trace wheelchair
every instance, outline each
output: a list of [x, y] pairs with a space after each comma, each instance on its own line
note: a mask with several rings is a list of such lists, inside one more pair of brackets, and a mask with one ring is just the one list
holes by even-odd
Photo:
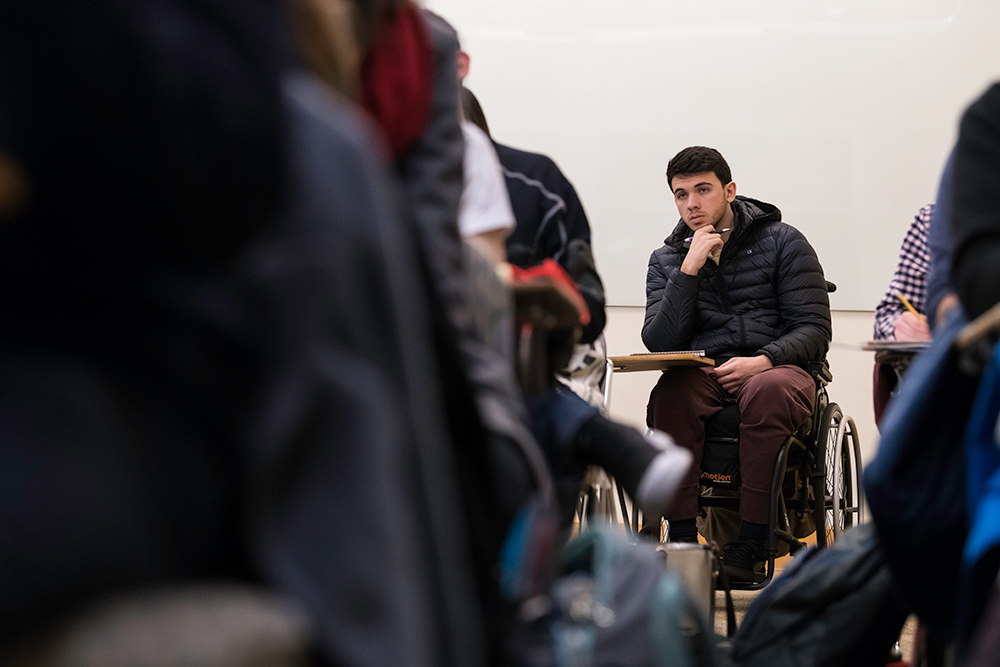
[[[774, 578], [776, 558], [789, 553], [794, 554], [806, 544], [802, 540], [815, 533], [817, 545], [822, 548], [832, 543], [844, 531], [863, 522], [863, 486], [859, 435], [855, 423], [837, 404], [830, 402], [826, 387], [834, 379], [826, 360], [809, 364], [807, 368], [815, 383], [817, 395], [812, 415], [782, 445], [775, 460], [768, 503], [768, 535], [766, 543], [767, 558], [763, 581], [753, 584], [734, 584], [733, 589], [756, 590], [764, 587]], [[734, 513], [738, 524], [739, 502], [739, 408], [734, 399], [706, 421], [706, 438], [702, 456], [699, 504], [702, 515], [709, 515], [717, 509]], [[641, 513], [630, 505], [621, 489], [608, 477], [595, 476], [582, 487], [576, 514], [582, 528], [588, 523], [616, 524], [616, 514], [622, 518], [627, 531], [634, 536], [639, 533]], [[610, 365], [606, 401], [610, 393]], [[613, 506], [617, 492], [618, 507]]]
[[[801, 540], [815, 532], [817, 545], [822, 548], [837, 539], [843, 531], [863, 522], [862, 474], [859, 437], [855, 423], [837, 404], [830, 401], [825, 387], [833, 380], [828, 364], [824, 361], [811, 363], [807, 369], [816, 383], [817, 397], [814, 410], [809, 419], [782, 444], [775, 461], [768, 503], [769, 528], [766, 546], [767, 558], [763, 581], [754, 584], [734, 585], [735, 589], [756, 590], [764, 587], [773, 579], [776, 558], [785, 553], [795, 553], [805, 545]], [[705, 514], [717, 507], [739, 512], [739, 475], [738, 470], [739, 410], [734, 401], [706, 421], [706, 439], [702, 459], [700, 507]]]

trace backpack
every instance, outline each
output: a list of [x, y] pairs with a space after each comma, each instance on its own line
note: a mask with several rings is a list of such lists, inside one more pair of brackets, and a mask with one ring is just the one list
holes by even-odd
[[546, 592], [523, 602], [508, 642], [508, 664], [529, 667], [599, 667], [607, 665], [628, 665], [632, 667], [714, 667], [721, 664], [707, 619], [702, 616], [676, 576], [666, 569], [663, 553], [657, 553], [653, 542], [628, 543], [621, 533], [600, 527], [590, 529], [569, 542], [555, 557], [553, 576]]
[[907, 618], [908, 610], [896, 590], [896, 585], [873, 526], [865, 524], [847, 531], [831, 548], [821, 549], [812, 548], [797, 557], [786, 571], [763, 590], [750, 606], [733, 642], [730, 659], [737, 665], [751, 667], [799, 667], [883, 665]]
[[980, 376], [966, 373], [960, 362], [960, 355], [952, 345], [965, 322], [963, 317], [955, 317], [936, 332], [930, 346], [915, 357], [883, 419], [878, 451], [865, 470], [864, 491], [886, 558], [908, 606], [934, 634], [944, 638], [952, 636], [960, 600], [959, 571], [967, 528], [965, 463], [962, 442]]

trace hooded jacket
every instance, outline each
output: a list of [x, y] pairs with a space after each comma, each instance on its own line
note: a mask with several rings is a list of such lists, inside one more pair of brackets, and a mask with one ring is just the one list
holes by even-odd
[[734, 228], [721, 253], [719, 265], [709, 259], [695, 277], [679, 271], [689, 249], [685, 240], [693, 231], [681, 220], [663, 246], [652, 253], [648, 266], [646, 314], [642, 332], [643, 342], [650, 351], [701, 349], [718, 362], [737, 356], [766, 355], [774, 366], [787, 364], [805, 367], [808, 362], [824, 359], [832, 334], [827, 285], [815, 251], [798, 229], [781, 222], [781, 213], [776, 206], [739, 195], [733, 203]]
[[602, 333], [606, 322], [604, 286], [596, 268], [591, 245], [591, 229], [581, 202], [574, 187], [552, 159], [547, 156], [513, 148], [494, 142], [503, 170], [517, 225], [505, 242], [510, 262], [523, 268], [534, 266], [546, 258], [553, 258], [568, 272], [586, 302], [592, 319], [582, 330], [580, 342], [589, 345]]

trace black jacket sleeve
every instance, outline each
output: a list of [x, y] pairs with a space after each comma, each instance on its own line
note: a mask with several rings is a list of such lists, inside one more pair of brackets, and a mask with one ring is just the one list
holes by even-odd
[[758, 354], [766, 355], [775, 366], [787, 364], [803, 366], [808, 362], [822, 359], [827, 352], [832, 335], [832, 328], [827, 287], [821, 266], [813, 248], [799, 231], [792, 227], [785, 227], [785, 233], [780, 237], [776, 260], [776, 287], [779, 309], [783, 322], [783, 335], [762, 348]]
[[694, 335], [698, 317], [698, 298], [701, 278], [681, 273], [679, 266], [671, 266], [665, 262], [661, 263], [659, 255], [665, 250], [661, 248], [650, 256], [646, 285], [647, 296], [645, 316], [642, 332], [642, 341], [650, 352], [688, 349]]

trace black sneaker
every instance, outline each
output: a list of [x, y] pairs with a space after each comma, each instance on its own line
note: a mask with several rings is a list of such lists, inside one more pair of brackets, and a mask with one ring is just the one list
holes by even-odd
[[722, 563], [725, 568], [730, 583], [737, 584], [756, 584], [762, 582], [765, 577], [764, 566], [767, 560], [767, 555], [764, 546], [754, 541], [736, 541], [726, 544], [723, 550]]
[[697, 544], [699, 541], [697, 532], [690, 534], [676, 533], [673, 531], [668, 532], [668, 541], [676, 543], [688, 543]]

